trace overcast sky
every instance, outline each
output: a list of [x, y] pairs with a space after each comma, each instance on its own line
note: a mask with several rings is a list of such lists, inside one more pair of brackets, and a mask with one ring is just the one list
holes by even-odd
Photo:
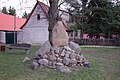
[[[18, 16], [20, 17], [26, 10], [29, 14], [30, 13], [36, 2], [36, 0], [0, 0], [0, 9], [2, 9], [2, 7], [6, 6], [8, 10], [9, 6], [15, 7], [14, 8], [16, 9], [17, 15]], [[45, 3], [46, 5], [46, 0], [38, 0]]]
[[[0, 0], [0, 11], [5, 5], [8, 10], [9, 6], [11, 6], [15, 8], [17, 13], [17, 16], [21, 17], [21, 16], [26, 10], [28, 14], [29, 13], [30, 13], [37, 1], [35, 0]], [[46, 4], [48, 4], [48, 0], [38, 0]], [[64, 8], [62, 5], [62, 10]]]

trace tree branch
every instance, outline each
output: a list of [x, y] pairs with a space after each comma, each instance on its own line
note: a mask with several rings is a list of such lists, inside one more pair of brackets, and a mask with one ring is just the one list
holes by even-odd
[[57, 6], [59, 7], [65, 2], [63, 1], [64, 2], [60, 1], [62, 2]]

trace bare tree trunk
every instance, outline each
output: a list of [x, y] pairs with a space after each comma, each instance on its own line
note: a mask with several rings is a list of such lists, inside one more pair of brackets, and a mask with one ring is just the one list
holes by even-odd
[[52, 30], [55, 25], [56, 24], [58, 20], [58, 14], [59, 16], [58, 12], [59, 14], [58, 9], [58, 4], [59, 0], [49, 0], [50, 6], [48, 14], [49, 21], [49, 25], [48, 29], [49, 33], [49, 40], [50, 42], [50, 38], [52, 34]]

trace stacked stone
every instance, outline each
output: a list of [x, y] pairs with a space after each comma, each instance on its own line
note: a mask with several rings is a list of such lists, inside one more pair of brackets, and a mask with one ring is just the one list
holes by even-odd
[[53, 28], [51, 40], [50, 41], [46, 41], [38, 51], [36, 52], [33, 63], [32, 64], [32, 68], [34, 69], [43, 67], [47, 67], [59, 70], [62, 72], [71, 72], [71, 67], [83, 66], [88, 64], [90, 63], [86, 62], [85, 58], [81, 55], [81, 51], [80, 46], [76, 43], [72, 42], [68, 42], [68, 38], [69, 39], [67, 34], [63, 26], [60, 26], [63, 24], [60, 22], [58, 22], [56, 26]]
[[[68, 42], [70, 43], [66, 46], [60, 47], [52, 47], [49, 41], [48, 41], [46, 42], [45, 42], [38, 52], [36, 52], [33, 63], [32, 64], [32, 68], [34, 69], [43, 67], [47, 67], [60, 70], [62, 72], [71, 72], [70, 68], [73, 67], [85, 66], [83, 65], [86, 63], [86, 59], [82, 56], [84, 55], [81, 55], [81, 50], [78, 44], [77, 44], [73, 42]], [[87, 64], [89, 64], [88, 62]]]

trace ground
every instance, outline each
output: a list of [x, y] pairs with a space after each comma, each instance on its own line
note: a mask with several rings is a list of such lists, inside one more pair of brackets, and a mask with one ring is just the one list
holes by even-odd
[[74, 72], [72, 73], [62, 73], [56, 70], [46, 68], [44, 69], [39, 69], [33, 70], [29, 67], [31, 63], [33, 56], [35, 52], [35, 51], [39, 49], [39, 46], [33, 46], [30, 52], [31, 61], [24, 63], [22, 61], [25, 55], [25, 52], [21, 51], [14, 52], [11, 54], [9, 54], [8, 50], [4, 53], [0, 53], [0, 80], [120, 80], [120, 48], [105, 48], [97, 47], [99, 48], [87, 47], [82, 47], [82, 53], [87, 60], [91, 63], [91, 67], [89, 68], [81, 67]]

